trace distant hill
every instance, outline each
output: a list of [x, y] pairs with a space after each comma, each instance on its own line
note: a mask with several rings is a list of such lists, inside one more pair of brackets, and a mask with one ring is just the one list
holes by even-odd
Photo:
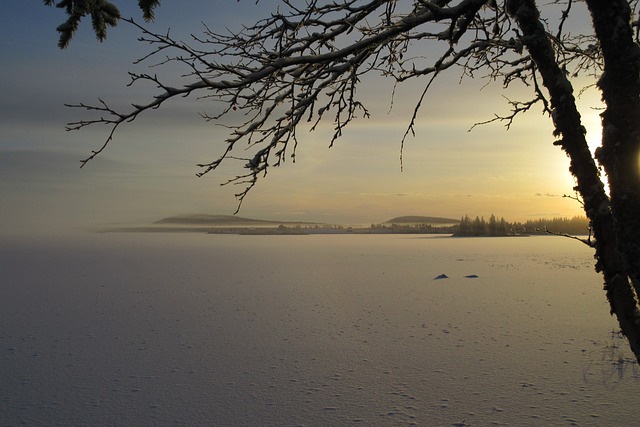
[[[259, 227], [285, 225], [315, 225], [321, 223], [309, 222], [268, 220], [249, 218], [231, 215], [186, 214], [167, 217], [154, 222], [155, 225], [168, 225], [226, 227]], [[405, 224], [456, 224], [461, 222], [457, 219], [423, 216], [401, 216], [389, 220], [384, 223]]]
[[229, 215], [187, 214], [189, 215], [180, 215], [167, 217], [153, 223], [160, 225], [164, 224], [197, 225], [222, 226], [264, 226], [286, 224], [307, 224], [302, 222], [297, 222], [279, 221], [255, 219]]
[[386, 223], [403, 224], [451, 224], [458, 223], [461, 221], [458, 219], [446, 218], [440, 217], [418, 216], [400, 216], [386, 221]]

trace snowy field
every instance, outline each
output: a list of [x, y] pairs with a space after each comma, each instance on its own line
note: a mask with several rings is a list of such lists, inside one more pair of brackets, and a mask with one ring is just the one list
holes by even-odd
[[[488, 426], [632, 425], [640, 414], [637, 401], [640, 378], [625, 346], [617, 337], [589, 248], [573, 240], [553, 237], [503, 238], [458, 238], [398, 235], [247, 236], [192, 234], [87, 234], [74, 238], [4, 239], [0, 245], [0, 425], [95, 425], [332, 426], [353, 425]], [[433, 280], [442, 273], [447, 279]]]

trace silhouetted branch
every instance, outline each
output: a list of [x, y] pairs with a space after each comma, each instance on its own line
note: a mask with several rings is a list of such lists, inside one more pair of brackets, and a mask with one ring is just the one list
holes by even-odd
[[[68, 17], [66, 21], [58, 26], [56, 29], [60, 35], [58, 46], [63, 49], [68, 47], [75, 33], [79, 27], [80, 22], [88, 15], [91, 19], [93, 30], [98, 40], [103, 41], [107, 35], [107, 27], [115, 27], [121, 18], [121, 14], [116, 4], [110, 1], [106, 0], [97, 1], [93, 0], [42, 0], [46, 6], [55, 6], [64, 10]], [[159, 6], [159, 0], [139, 0], [138, 5], [143, 14], [144, 20], [148, 22], [154, 20], [154, 9]]]
[[595, 246], [595, 242], [591, 239], [591, 228], [589, 228], [589, 234], [587, 238], [582, 238], [565, 233], [559, 233], [552, 231], [547, 228], [544, 229], [545, 233], [557, 236], [565, 237], [579, 241], [592, 248], [596, 247]]
[[[401, 169], [404, 144], [409, 135], [415, 136], [415, 125], [435, 77], [449, 69], [461, 69], [463, 77], [472, 77], [480, 73], [490, 81], [501, 81], [505, 87], [518, 81], [534, 87], [536, 97], [527, 102], [509, 101], [513, 111], [508, 115], [498, 115], [482, 123], [505, 121], [508, 128], [517, 115], [530, 109], [540, 101], [547, 110], [547, 103], [537, 84], [535, 66], [523, 49], [523, 44], [509, 17], [503, 8], [488, 0], [464, 0], [454, 4], [446, 0], [420, 0], [405, 4], [383, 0], [349, 0], [339, 3], [314, 0], [301, 8], [287, 1], [269, 17], [236, 31], [219, 34], [205, 25], [202, 36], [191, 36], [191, 44], [174, 39], [170, 33], [153, 33], [132, 20], [125, 20], [141, 31], [140, 41], [149, 45], [152, 50], [135, 62], [139, 64], [152, 61], [151, 67], [179, 65], [186, 69], [179, 84], [166, 84], [156, 74], [132, 73], [130, 85], [148, 81], [160, 91], [146, 103], [132, 104], [129, 111], [117, 111], [101, 101], [96, 107], [82, 103], [72, 106], [101, 114], [99, 118], [70, 123], [66, 129], [73, 130], [100, 123], [111, 127], [104, 144], [83, 161], [83, 165], [100, 153], [111, 143], [120, 124], [135, 120], [139, 115], [160, 107], [167, 101], [197, 93], [198, 99], [209, 99], [223, 107], [215, 113], [200, 113], [206, 121], [241, 118], [240, 124], [223, 124], [231, 131], [221, 155], [212, 161], [198, 164], [200, 176], [216, 169], [225, 159], [242, 161], [246, 171], [225, 183], [244, 184], [246, 189], [236, 194], [240, 202], [270, 167], [279, 166], [288, 156], [294, 161], [298, 144], [296, 129], [306, 122], [312, 131], [322, 122], [331, 122], [334, 130], [328, 146], [333, 145], [353, 120], [369, 117], [370, 111], [359, 98], [357, 91], [363, 75], [374, 72], [392, 79], [397, 84], [425, 77], [428, 81], [419, 97], [400, 143]], [[579, 59], [584, 62], [584, 51], [577, 48], [584, 40], [576, 39], [571, 55], [561, 57], [567, 66]], [[246, 157], [230, 156], [240, 143], [254, 153]], [[427, 51], [414, 45], [426, 41], [431, 42]], [[564, 42], [558, 46], [568, 46], [573, 39], [565, 36]]]

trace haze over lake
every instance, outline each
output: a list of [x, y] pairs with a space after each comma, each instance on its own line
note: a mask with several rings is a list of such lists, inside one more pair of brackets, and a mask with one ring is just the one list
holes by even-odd
[[[640, 379], [623, 341], [619, 349], [616, 322], [609, 316], [600, 275], [594, 273], [592, 251], [577, 241], [558, 237], [471, 238], [401, 235], [253, 236], [190, 234], [109, 233], [63, 238], [6, 238], [0, 248], [0, 425], [420, 425], [424, 426], [541, 425], [625, 425], [637, 416], [636, 397]], [[433, 280], [443, 273], [449, 278]]]

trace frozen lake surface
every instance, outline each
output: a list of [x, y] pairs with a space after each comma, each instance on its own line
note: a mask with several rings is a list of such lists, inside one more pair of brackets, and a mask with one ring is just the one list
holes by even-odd
[[[309, 426], [368, 425], [474, 426], [495, 425], [630, 425], [638, 418], [637, 399], [640, 377], [608, 311], [600, 276], [594, 272], [591, 250], [574, 240], [552, 237], [504, 238], [452, 238], [432, 236], [384, 235], [245, 236], [193, 234], [92, 234], [74, 238], [4, 239], [0, 247], [0, 425], [304, 425]], [[433, 280], [442, 273], [447, 279]]]

